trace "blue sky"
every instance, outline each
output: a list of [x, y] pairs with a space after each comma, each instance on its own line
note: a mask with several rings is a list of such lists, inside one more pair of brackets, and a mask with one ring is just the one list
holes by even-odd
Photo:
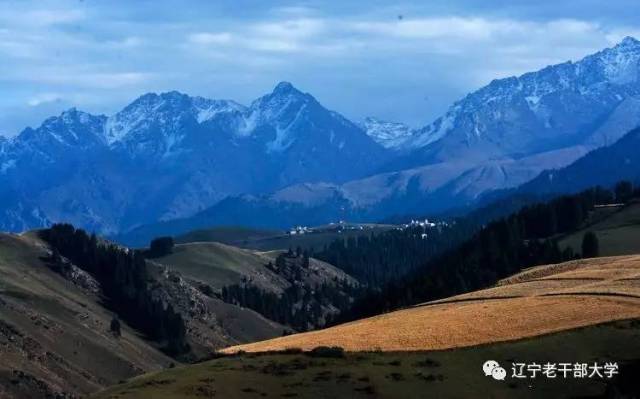
[[323, 104], [355, 120], [370, 116], [409, 123], [415, 126], [427, 124], [463, 95], [497, 78], [515, 75], [556, 63], [578, 58], [614, 44], [627, 35], [640, 37], [640, 9], [636, 0], [472, 1], [308, 1], [280, 2], [235, 0], [209, 1], [20, 0], [0, 2], [0, 134], [14, 135], [27, 125], [36, 126], [46, 117], [73, 106], [90, 112], [112, 114], [145, 92], [174, 90], [214, 98], [230, 98], [245, 104], [270, 90], [283, 79], [314, 95]]

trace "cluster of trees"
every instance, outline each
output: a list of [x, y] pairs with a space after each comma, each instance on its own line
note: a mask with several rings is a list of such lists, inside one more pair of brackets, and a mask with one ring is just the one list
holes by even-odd
[[615, 185], [614, 192], [616, 202], [621, 203], [626, 203], [634, 198], [640, 198], [640, 186], [636, 186], [630, 181], [620, 181]]
[[[300, 276], [303, 269], [309, 269], [310, 259], [309, 252], [298, 246], [295, 252], [290, 248], [288, 252], [279, 254], [276, 258], [275, 265], [270, 261], [266, 266], [267, 268], [279, 274], [286, 274], [287, 269], [293, 269]], [[287, 265], [292, 263], [293, 267]], [[296, 278], [299, 280], [301, 277]]]
[[270, 262], [265, 266], [288, 281], [290, 285], [280, 294], [263, 290], [249, 281], [223, 287], [222, 292], [222, 299], [226, 302], [252, 309], [269, 319], [290, 327], [298, 331], [303, 331], [324, 326], [338, 313], [349, 308], [360, 289], [347, 281], [336, 279], [319, 283], [308, 282], [307, 276], [311, 273], [309, 269], [310, 260], [308, 252], [298, 247], [295, 252], [291, 249], [287, 252], [279, 254], [274, 263]]
[[[573, 195], [566, 195], [548, 202], [527, 206], [509, 216], [490, 223], [483, 227], [464, 243], [430, 259], [400, 279], [392, 279], [379, 289], [369, 286], [369, 293], [361, 297], [348, 312], [344, 312], [339, 321], [345, 321], [376, 314], [414, 304], [446, 297], [491, 286], [499, 279], [515, 273], [524, 268], [540, 264], [560, 262], [578, 257], [570, 247], [561, 252], [556, 241], [558, 237], [582, 227], [596, 204], [609, 203], [621, 199], [620, 194], [629, 190], [619, 190], [617, 185], [614, 191], [599, 188], [595, 188]], [[587, 234], [583, 246], [584, 256], [597, 256], [598, 250], [597, 238], [592, 234]], [[361, 250], [356, 246], [345, 245], [345, 250], [360, 254]]]
[[[222, 288], [222, 299], [226, 302], [251, 309], [269, 319], [290, 327], [297, 331], [305, 331], [316, 328], [322, 327], [328, 323], [339, 313], [350, 308], [352, 304], [353, 296], [359, 292], [357, 288], [344, 281], [335, 281], [330, 283], [326, 282], [318, 285], [314, 285], [297, 282], [291, 285], [280, 294], [266, 291], [250, 283], [236, 284]], [[334, 312], [329, 312], [330, 308]]]
[[459, 220], [447, 225], [442, 225], [437, 227], [425, 228], [419, 226], [411, 227], [400, 230], [391, 230], [381, 233], [334, 240], [320, 251], [312, 253], [313, 257], [334, 265], [357, 279], [362, 283], [370, 287], [379, 287], [420, 268], [426, 260], [442, 252], [455, 247], [469, 237], [477, 228], [475, 224], [465, 220]]
[[181, 354], [189, 350], [186, 338], [186, 327], [182, 316], [169, 305], [153, 297], [150, 287], [151, 278], [148, 272], [144, 256], [140, 251], [133, 251], [111, 244], [99, 242], [95, 235], [89, 235], [81, 229], [75, 229], [71, 224], [56, 224], [41, 232], [41, 237], [53, 247], [53, 269], [60, 269], [61, 255], [67, 258], [76, 265], [92, 275], [100, 283], [103, 293], [108, 300], [108, 305], [127, 323], [143, 332], [153, 339], [164, 344], [167, 352], [173, 355]]
[[174, 245], [174, 241], [172, 237], [168, 236], [164, 236], [162, 237], [158, 237], [154, 239], [150, 242], [150, 246], [148, 250], [145, 255], [150, 258], [156, 258], [168, 255], [173, 252]]

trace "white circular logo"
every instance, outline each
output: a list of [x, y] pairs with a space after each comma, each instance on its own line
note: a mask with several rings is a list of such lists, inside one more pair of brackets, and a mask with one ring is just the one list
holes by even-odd
[[483, 364], [482, 368], [485, 376], [490, 376], [496, 380], [503, 381], [506, 377], [507, 373], [505, 369], [501, 367], [497, 361], [492, 360], [488, 360]]
[[485, 376], [491, 376], [494, 368], [499, 367], [499, 363], [493, 360], [489, 360], [485, 362], [482, 367], [485, 374]]
[[504, 380], [507, 374], [506, 370], [504, 368], [500, 367], [495, 367], [492, 371], [491, 376], [496, 380], [500, 380], [500, 381]]

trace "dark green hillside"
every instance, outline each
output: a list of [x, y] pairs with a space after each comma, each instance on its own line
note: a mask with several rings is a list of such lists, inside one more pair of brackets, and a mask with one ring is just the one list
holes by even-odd
[[113, 244], [100, 243], [95, 235], [90, 236], [82, 230], [67, 224], [58, 224], [40, 232], [40, 236], [52, 246], [54, 267], [62, 273], [67, 266], [63, 262], [61, 255], [68, 259], [97, 280], [110, 306], [124, 319], [152, 339], [162, 344], [165, 351], [173, 355], [179, 355], [190, 351], [187, 341], [186, 324], [182, 315], [170, 304], [166, 306], [161, 299], [154, 296], [151, 286], [154, 281], [152, 271], [148, 268], [143, 253], [119, 247]]
[[41, 231], [39, 235], [45, 238], [53, 250], [53, 270], [66, 277], [70, 266], [76, 266], [94, 279], [102, 294], [104, 304], [121, 318], [137, 329], [143, 337], [151, 341], [170, 355], [186, 361], [191, 361], [210, 354], [212, 350], [235, 343], [269, 338], [281, 335], [284, 327], [250, 310], [226, 303], [217, 297], [208, 295], [202, 291], [201, 287], [175, 269], [144, 258], [144, 252], [131, 250], [97, 238], [69, 225], [55, 225], [49, 229]]
[[308, 253], [301, 250], [288, 252], [279, 251], [263, 252], [252, 251], [214, 242], [196, 242], [176, 245], [171, 254], [153, 259], [152, 262], [165, 266], [180, 273], [206, 294], [238, 307], [252, 309], [268, 319], [298, 331], [303, 331], [322, 326], [349, 307], [354, 297], [360, 293], [359, 283], [343, 271], [327, 263], [309, 257]]
[[567, 236], [562, 238], [559, 242], [561, 249], [567, 248], [571, 248], [575, 251], [579, 251], [584, 235], [588, 232], [595, 232], [599, 243], [600, 256], [608, 256], [634, 254], [640, 253], [640, 202], [634, 202], [625, 206], [599, 209], [604, 215], [588, 225]]
[[538, 195], [544, 195], [577, 192], [596, 185], [607, 187], [614, 186], [619, 180], [628, 180], [636, 183], [640, 182], [640, 128], [636, 128], [628, 133], [612, 145], [594, 150], [567, 167], [557, 170], [545, 171], [535, 179], [514, 190], [505, 191], [502, 195], [510, 195], [514, 193], [534, 193]]
[[173, 361], [140, 336], [138, 332], [122, 320], [119, 337], [114, 334], [110, 327], [114, 314], [103, 306], [100, 286], [91, 276], [74, 266], [69, 266], [69, 279], [51, 269], [50, 259], [51, 254], [44, 243], [32, 234], [18, 235], [0, 234], [0, 388], [0, 398], [47, 398], [65, 394], [72, 395], [87, 394], [138, 374], [167, 367]]
[[158, 258], [154, 258], [153, 262], [164, 264], [180, 272], [187, 277], [206, 284], [219, 292], [223, 286], [239, 283], [244, 279], [253, 279], [265, 289], [273, 290], [283, 286], [286, 282], [276, 276], [268, 275], [265, 265], [274, 258], [266, 254], [243, 249], [228, 245], [215, 242], [196, 242], [192, 243], [180, 244], [175, 246], [171, 254]]
[[[199, 364], [147, 375], [109, 389], [95, 396], [100, 399], [113, 398], [127, 399], [142, 398], [174, 399], [207, 397], [231, 399], [269, 397], [310, 399], [315, 398], [471, 398], [481, 397], [502, 398], [582, 398], [637, 397], [640, 387], [636, 377], [640, 355], [640, 322], [636, 320], [610, 323], [519, 341], [443, 351], [398, 353], [388, 352], [345, 353], [343, 357], [317, 357], [301, 354], [262, 354], [225, 357]], [[596, 378], [512, 379], [511, 362], [533, 363], [592, 362], [619, 362], [620, 376], [612, 380]], [[484, 375], [481, 365], [488, 360], [495, 360], [508, 371], [505, 381], [497, 381]], [[623, 396], [610, 396], [615, 392]]]

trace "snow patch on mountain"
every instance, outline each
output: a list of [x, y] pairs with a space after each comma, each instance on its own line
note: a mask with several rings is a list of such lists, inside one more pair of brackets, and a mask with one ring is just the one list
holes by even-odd
[[243, 122], [238, 132], [240, 136], [251, 136], [260, 128], [270, 125], [275, 131], [275, 138], [266, 143], [266, 151], [271, 152], [283, 152], [293, 144], [296, 138], [292, 133], [308, 111], [308, 106], [315, 101], [310, 95], [300, 92], [288, 82], [281, 82], [274, 88], [273, 92], [262, 97], [253, 102], [245, 114]]
[[180, 132], [183, 124], [186, 120], [192, 118], [196, 123], [201, 124], [213, 120], [222, 115], [236, 114], [240, 115], [246, 111], [246, 107], [230, 100], [212, 100], [200, 97], [191, 97], [175, 91], [161, 94], [151, 93], [143, 95], [123, 110], [107, 119], [105, 126], [105, 135], [107, 142], [110, 146], [128, 139], [138, 131], [143, 131], [154, 127], [157, 134], [164, 138], [165, 142], [164, 147], [168, 154], [184, 137]]
[[439, 118], [431, 124], [417, 131], [405, 142], [405, 146], [409, 148], [419, 148], [424, 147], [441, 139], [453, 128], [456, 116], [457, 108], [455, 107], [445, 114], [445, 116]]
[[640, 57], [640, 42], [632, 37], [626, 37], [616, 48], [617, 51], [603, 51], [601, 57], [604, 68], [606, 79], [611, 82], [617, 84], [625, 84], [638, 81], [638, 72], [639, 66], [638, 62]]
[[376, 142], [386, 148], [391, 149], [399, 149], [403, 147], [405, 143], [413, 134], [413, 130], [408, 125], [397, 122], [384, 121], [373, 117], [366, 117], [359, 126]]
[[197, 123], [201, 123], [212, 120], [217, 116], [221, 114], [238, 113], [242, 113], [246, 112], [246, 107], [240, 104], [230, 100], [211, 100], [200, 97], [193, 98], [193, 106], [195, 110]]

